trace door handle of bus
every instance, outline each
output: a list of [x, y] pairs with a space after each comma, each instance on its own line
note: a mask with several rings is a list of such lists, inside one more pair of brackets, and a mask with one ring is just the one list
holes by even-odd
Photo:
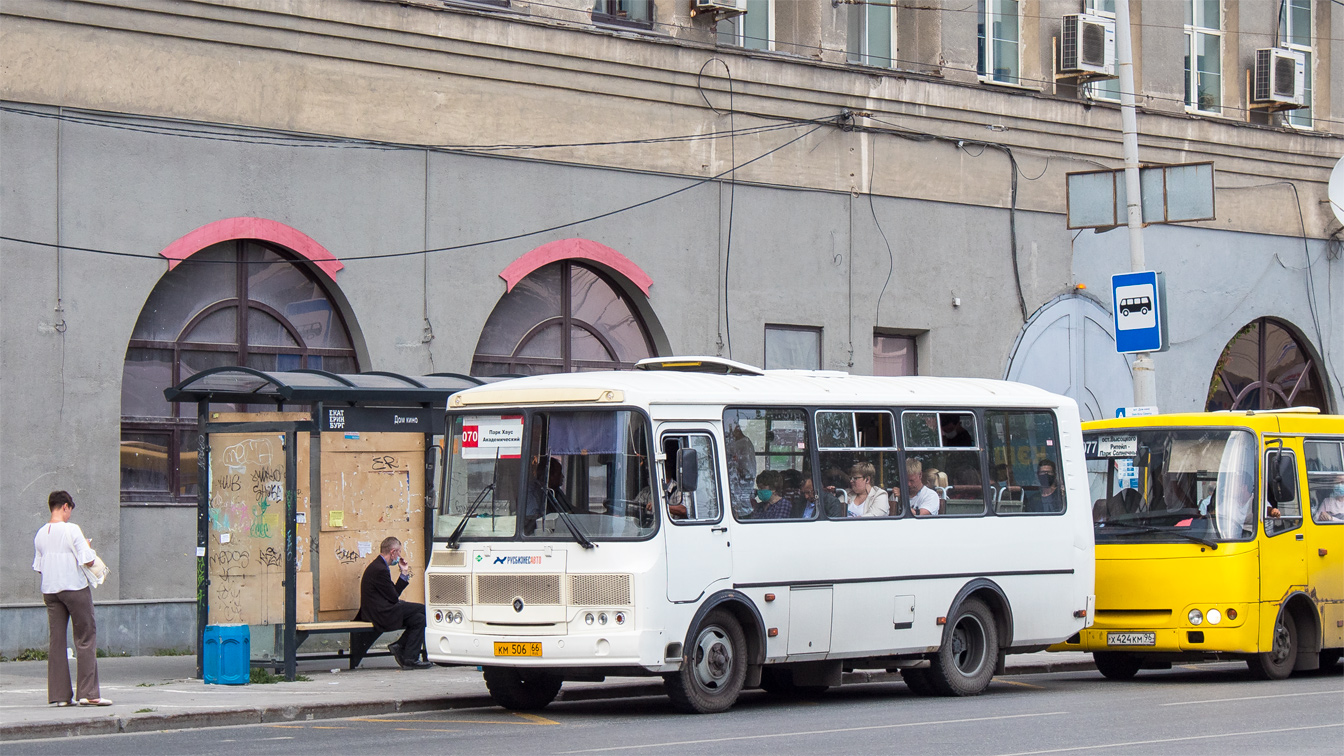
[[728, 528], [724, 526], [711, 527], [711, 532], [727, 532]]
[[1304, 540], [1304, 538], [1303, 534], [1297, 534], [1295, 540], [1300, 541]]

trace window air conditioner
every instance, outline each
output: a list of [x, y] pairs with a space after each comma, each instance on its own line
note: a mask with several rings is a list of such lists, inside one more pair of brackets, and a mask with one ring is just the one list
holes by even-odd
[[1305, 56], [1301, 52], [1279, 48], [1265, 48], [1256, 50], [1253, 78], [1253, 101], [1260, 103], [1280, 103], [1301, 106], [1305, 106]]
[[747, 13], [746, 0], [691, 0], [691, 16], [702, 14], [712, 14], [723, 17], [739, 15]]
[[1096, 73], [1112, 76], [1116, 75], [1115, 66], [1115, 23], [1112, 19], [1086, 14], [1070, 14], [1062, 17], [1061, 60], [1061, 71], [1076, 73]]

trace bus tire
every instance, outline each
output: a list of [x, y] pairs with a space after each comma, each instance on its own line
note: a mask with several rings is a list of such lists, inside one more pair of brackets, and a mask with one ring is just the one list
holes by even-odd
[[1133, 678], [1143, 665], [1143, 658], [1137, 654], [1121, 652], [1104, 652], [1098, 651], [1093, 653], [1093, 658], [1097, 669], [1104, 677], [1114, 680], [1128, 680]]
[[687, 647], [680, 670], [664, 676], [666, 691], [675, 708], [686, 713], [718, 713], [726, 710], [734, 704], [744, 685], [748, 662], [745, 634], [734, 616], [725, 610], [715, 610], [708, 613], [695, 632], [694, 641]]
[[774, 665], [767, 665], [762, 669], [761, 688], [771, 695], [782, 697], [805, 698], [818, 696], [824, 693], [830, 688], [826, 685], [799, 685], [795, 683], [792, 670], [782, 669]]
[[962, 602], [951, 621], [947, 639], [932, 659], [927, 678], [937, 692], [945, 696], [977, 696], [986, 689], [994, 674], [998, 653], [997, 627], [992, 613], [984, 603], [973, 598]]
[[1298, 648], [1298, 641], [1294, 619], [1286, 607], [1280, 610], [1274, 629], [1272, 649], [1268, 652], [1255, 654], [1247, 658], [1247, 664], [1252, 677], [1261, 680], [1285, 680], [1291, 673], [1295, 664]]
[[514, 711], [532, 711], [544, 708], [556, 698], [562, 686], [562, 678], [540, 670], [488, 666], [483, 669], [484, 680], [492, 699], [500, 706]]
[[908, 668], [901, 670], [901, 676], [908, 689], [915, 695], [923, 697], [935, 696], [939, 694], [930, 681], [927, 668]]

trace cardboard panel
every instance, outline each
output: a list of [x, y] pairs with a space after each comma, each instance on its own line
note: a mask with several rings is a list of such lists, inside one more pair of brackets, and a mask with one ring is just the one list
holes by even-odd
[[406, 601], [423, 602], [424, 588], [419, 557], [424, 551], [424, 435], [419, 433], [322, 433], [322, 512], [317, 541], [320, 545], [319, 589], [320, 600], [319, 615], [323, 620], [352, 618], [359, 607], [359, 584], [364, 570], [375, 556], [384, 537], [398, 537], [413, 566], [414, 578], [401, 597]]
[[[282, 433], [275, 433], [211, 434], [210, 448], [208, 577], [210, 581], [208, 622], [212, 624], [278, 624], [284, 622], [285, 457]], [[312, 574], [306, 569], [309, 544], [306, 487], [308, 434], [299, 434], [298, 461], [297, 512], [305, 514], [296, 528], [299, 597], [296, 606], [298, 621], [310, 621], [313, 615]], [[213, 421], [266, 421], [295, 419], [293, 413], [235, 414], [215, 413]]]

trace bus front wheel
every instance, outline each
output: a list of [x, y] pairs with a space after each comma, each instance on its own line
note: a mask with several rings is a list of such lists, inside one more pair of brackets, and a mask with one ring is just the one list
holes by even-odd
[[492, 699], [500, 706], [514, 711], [528, 711], [542, 709], [554, 700], [562, 687], [562, 678], [539, 670], [522, 669], [507, 667], [484, 667], [483, 677]]
[[958, 608], [946, 640], [934, 658], [928, 672], [928, 680], [939, 693], [945, 696], [975, 696], [984, 691], [993, 676], [998, 656], [997, 628], [992, 613], [984, 603], [977, 599], [967, 599]]
[[715, 713], [725, 711], [734, 704], [744, 685], [747, 668], [745, 635], [738, 621], [728, 612], [721, 610], [709, 612], [696, 631], [694, 641], [686, 650], [680, 670], [664, 676], [666, 690], [675, 708], [686, 713]]
[[1279, 680], [1287, 678], [1291, 673], [1295, 664], [1298, 647], [1298, 640], [1294, 621], [1290, 612], [1286, 608], [1280, 611], [1274, 628], [1273, 643], [1270, 652], [1255, 654], [1246, 660], [1252, 677], [1263, 680]]
[[1119, 680], [1125, 680], [1132, 679], [1141, 668], [1143, 661], [1141, 656], [1133, 653], [1115, 652], [1103, 652], [1099, 651], [1093, 653], [1094, 662], [1098, 671], [1108, 679]]

